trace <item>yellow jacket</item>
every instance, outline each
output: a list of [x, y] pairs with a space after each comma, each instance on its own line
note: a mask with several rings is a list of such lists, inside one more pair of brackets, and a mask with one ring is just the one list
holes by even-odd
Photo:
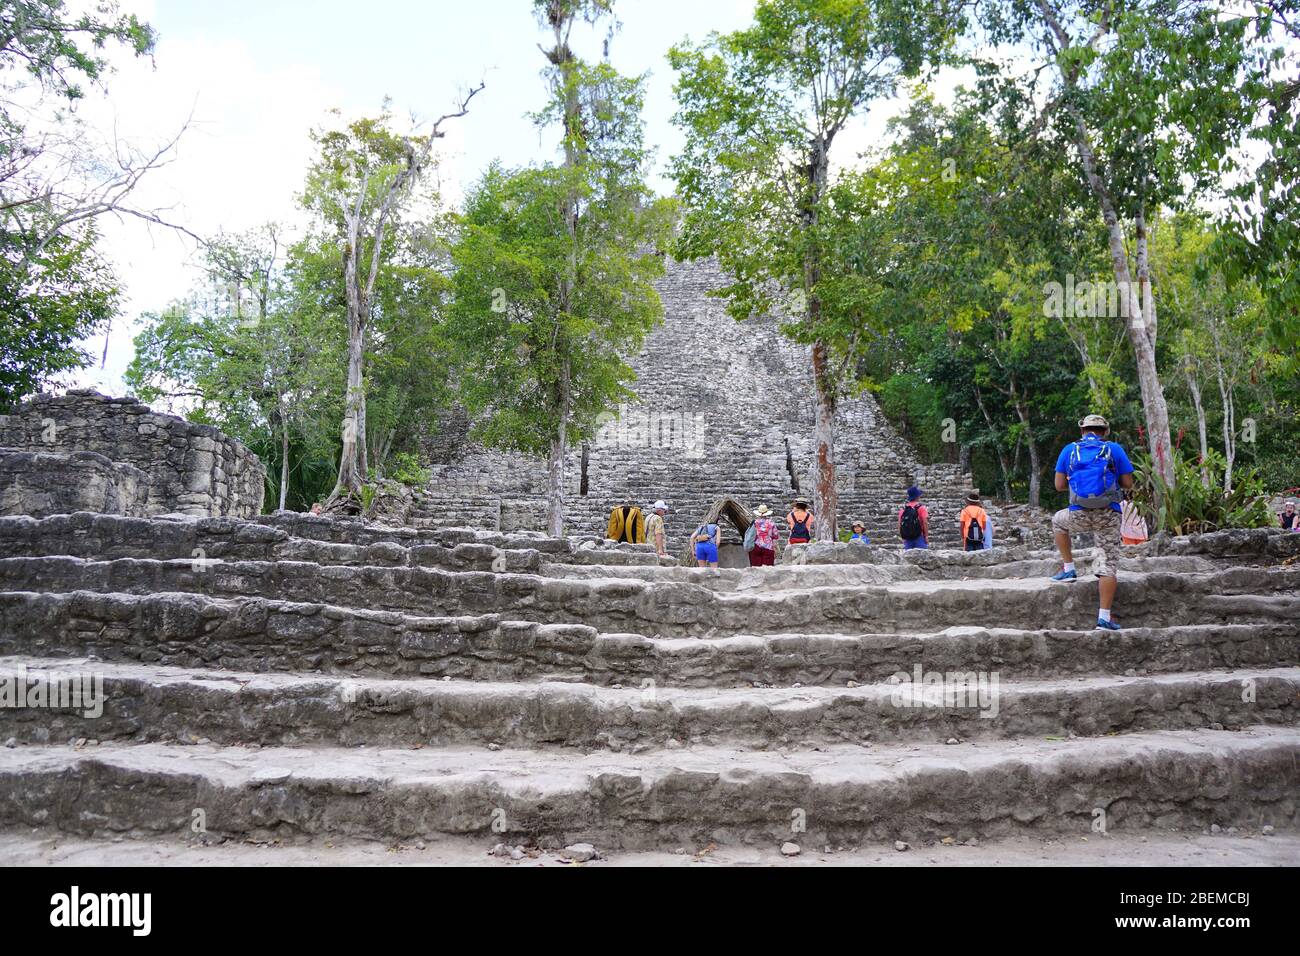
[[620, 506], [612, 509], [607, 529], [606, 538], [618, 541], [633, 543], [644, 543], [644, 523], [641, 510], [634, 506], [628, 507]]

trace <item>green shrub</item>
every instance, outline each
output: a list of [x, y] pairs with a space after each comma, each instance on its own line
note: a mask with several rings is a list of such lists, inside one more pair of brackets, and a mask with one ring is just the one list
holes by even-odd
[[362, 514], [367, 516], [371, 514], [378, 492], [378, 486], [368, 483], [361, 486], [361, 496]]
[[415, 454], [403, 452], [394, 455], [390, 477], [401, 484], [411, 487], [423, 487], [430, 481], [430, 470], [420, 466], [418, 458]]
[[1271, 526], [1275, 522], [1269, 508], [1266, 488], [1256, 469], [1248, 467], [1234, 470], [1232, 491], [1225, 493], [1223, 483], [1227, 461], [1218, 452], [1210, 450], [1203, 465], [1192, 456], [1175, 451], [1175, 486], [1171, 491], [1161, 476], [1152, 469], [1149, 453], [1141, 452], [1134, 455], [1135, 475], [1134, 500], [1153, 532], [1161, 530], [1176, 534], [1200, 533], [1230, 528], [1254, 528]]

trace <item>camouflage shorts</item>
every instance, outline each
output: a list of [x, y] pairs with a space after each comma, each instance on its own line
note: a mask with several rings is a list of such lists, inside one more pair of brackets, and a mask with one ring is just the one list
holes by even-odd
[[1084, 509], [1071, 511], [1067, 508], [1056, 512], [1052, 518], [1053, 531], [1069, 534], [1094, 533], [1096, 546], [1101, 550], [1101, 556], [1094, 566], [1094, 573], [1098, 576], [1116, 576], [1120, 559], [1122, 543], [1120, 533], [1121, 514], [1111, 509]]

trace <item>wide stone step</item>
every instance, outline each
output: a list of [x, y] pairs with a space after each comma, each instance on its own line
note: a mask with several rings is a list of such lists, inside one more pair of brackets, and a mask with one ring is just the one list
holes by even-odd
[[[1065, 627], [1086, 627], [1095, 623], [1096, 587], [1087, 581], [1056, 583], [1044, 577], [997, 580], [915, 580], [886, 584], [767, 589], [719, 594], [700, 583], [653, 583], [629, 579], [564, 580], [524, 574], [460, 572], [418, 567], [322, 567], [304, 562], [196, 562], [129, 559], [101, 562], [65, 557], [0, 559], [0, 591], [92, 591], [134, 594], [193, 592], [215, 597], [259, 597], [437, 615], [497, 613], [547, 623], [581, 623], [606, 631], [632, 631], [653, 636], [682, 637], [798, 629], [858, 633], [875, 631], [908, 632], [958, 626], [1036, 627], [1049, 622]], [[1240, 567], [1204, 574], [1161, 572], [1123, 575], [1117, 617], [1128, 626], [1294, 621], [1300, 613], [1300, 568]]]
[[787, 754], [705, 747], [637, 754], [575, 754], [507, 749], [247, 748], [158, 744], [0, 748], [0, 826], [48, 826], [81, 834], [116, 832], [191, 834], [289, 838], [321, 835], [409, 840], [446, 833], [475, 834], [496, 841], [515, 837], [584, 840], [608, 847], [676, 846], [708, 839], [729, 843], [777, 840], [804, 833], [813, 845], [888, 839], [987, 838], [1027, 831], [1089, 835], [1100, 819], [1106, 829], [1295, 826], [1300, 785], [1300, 730], [1254, 726], [1242, 731], [1171, 731], [1053, 741], [1030, 739], [945, 745], [832, 746]]
[[847, 741], [869, 746], [892, 741], [937, 741], [1046, 736], [1085, 736], [1149, 730], [1227, 728], [1300, 722], [1300, 668], [1046, 681], [1005, 681], [1000, 674], [920, 672], [907, 682], [848, 687], [708, 689], [660, 688], [647, 679], [639, 689], [554, 682], [531, 683], [343, 678], [314, 675], [208, 671], [72, 659], [0, 658], [0, 685], [24, 689], [24, 702], [44, 701], [51, 707], [0, 707], [0, 738], [40, 744], [90, 738], [102, 741], [209, 741], [224, 745], [438, 746], [476, 744], [518, 747], [554, 746], [643, 750], [698, 742], [762, 749], [814, 746]]
[[[694, 567], [675, 565], [617, 567], [607, 562], [607, 550], [594, 553], [589, 564], [579, 560], [545, 563], [539, 572], [549, 577], [576, 579], [624, 578], [648, 581], [694, 583], [717, 591], [764, 590], [831, 585], [881, 584], [907, 580], [971, 580], [1048, 578], [1061, 569], [1060, 560], [1044, 551], [1026, 552], [1019, 548], [976, 552], [934, 551], [929, 552], [868, 549], [863, 554], [858, 545], [840, 544], [827, 561], [814, 557], [790, 560], [781, 554], [774, 569], [720, 568], [706, 574]], [[1222, 564], [1200, 556], [1134, 556], [1122, 557], [1119, 570], [1129, 572], [1211, 573], [1225, 569]], [[1078, 571], [1086, 586], [1090, 578], [1088, 548], [1076, 553]], [[825, 547], [813, 545], [819, 552]]]
[[[0, 558], [75, 557], [112, 561], [119, 558], [181, 559], [198, 564], [211, 561], [294, 561], [314, 564], [366, 566], [442, 567], [457, 571], [500, 571], [536, 572], [543, 562], [575, 562], [576, 542], [534, 535], [513, 535], [449, 528], [431, 534], [344, 522], [333, 528], [327, 519], [309, 519], [307, 515], [277, 515], [278, 525], [229, 519], [156, 520], [80, 513], [41, 519], [0, 517]], [[581, 562], [603, 559], [612, 564], [653, 563], [654, 555], [595, 547], [581, 550]], [[346, 540], [352, 531], [360, 541]]]
[[[463, 529], [421, 533], [346, 523], [343, 527], [361, 541], [331, 540], [329, 523], [302, 516], [277, 515], [278, 525], [229, 519], [153, 520], [80, 513], [43, 519], [0, 518], [0, 557], [71, 556], [104, 560], [135, 558], [202, 560], [290, 560], [326, 565], [400, 565], [442, 567], [454, 570], [537, 572], [544, 564], [631, 565], [653, 566], [661, 563], [648, 551], [576, 546], [575, 542], [532, 535], [491, 533]], [[1056, 559], [1044, 551], [1034, 554], [1035, 564], [1008, 566], [1014, 556], [1029, 557], [1022, 548], [1003, 548], [968, 555], [938, 551], [896, 552], [888, 547], [873, 549], [898, 554], [933, 577], [1049, 574], [1056, 570]], [[1206, 570], [1214, 565], [1207, 556], [1149, 557], [1150, 566], [1129, 557], [1122, 567], [1137, 570]], [[991, 564], [1008, 565], [1000, 571], [983, 570]], [[1086, 561], [1086, 551], [1080, 550], [1081, 567]]]
[[228, 600], [189, 594], [15, 593], [0, 594], [0, 654], [60, 657], [92, 656], [100, 660], [264, 672], [320, 671], [331, 674], [449, 677], [459, 679], [504, 680], [557, 676], [586, 682], [734, 687], [744, 684], [837, 684], [878, 682], [921, 665], [925, 671], [998, 671], [1005, 680], [1113, 674], [1291, 666], [1300, 658], [1300, 631], [1291, 620], [1272, 624], [1204, 625], [1100, 631], [952, 628], [937, 633], [893, 634], [782, 633], [694, 638], [653, 638], [635, 633], [602, 633], [588, 626], [508, 620], [499, 615], [433, 617], [262, 599]]

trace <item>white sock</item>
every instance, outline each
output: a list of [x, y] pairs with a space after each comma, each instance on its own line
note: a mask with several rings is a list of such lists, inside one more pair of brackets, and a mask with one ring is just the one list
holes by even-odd
[[1063, 568], [1066, 573], [1071, 572], [1075, 570], [1075, 566], [1073, 562], [1065, 562]]
[[1099, 609], [1098, 615], [1100, 621], [1110, 622], [1111, 618], [1111, 609]]

